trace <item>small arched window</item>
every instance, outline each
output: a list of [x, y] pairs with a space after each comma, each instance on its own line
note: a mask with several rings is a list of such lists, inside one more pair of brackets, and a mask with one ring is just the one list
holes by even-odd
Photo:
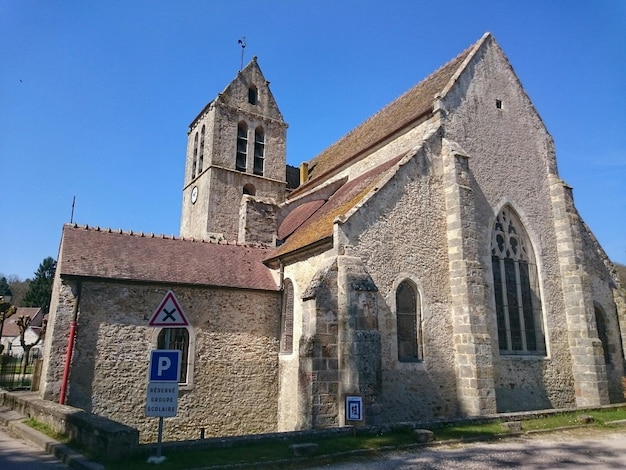
[[608, 332], [606, 321], [606, 317], [602, 308], [595, 304], [594, 309], [596, 323], [598, 336], [602, 344], [604, 355], [605, 364], [611, 364], [609, 345]]
[[263, 175], [264, 169], [264, 131], [262, 127], [255, 128], [254, 153], [254, 166], [253, 170], [255, 175]]
[[247, 136], [248, 128], [245, 122], [241, 122], [238, 124], [237, 139], [236, 166], [237, 171], [246, 171], [247, 163], [247, 143], [248, 141]]
[[398, 360], [401, 362], [417, 362], [423, 360], [422, 336], [421, 323], [421, 305], [418, 292], [413, 283], [406, 281], [402, 281], [399, 285], [396, 291], [396, 311]]
[[203, 125], [201, 130], [200, 145], [199, 151], [198, 170], [198, 176], [203, 170], [203, 159], [204, 155], [205, 133], [205, 126]]
[[157, 342], [157, 349], [181, 350], [181, 368], [179, 380], [179, 383], [189, 383], [188, 375], [189, 351], [189, 333], [187, 328], [162, 328], [158, 335]]
[[196, 132], [194, 139], [193, 155], [192, 166], [192, 170], [191, 179], [194, 179], [196, 175], [197, 160], [198, 154], [198, 133]]
[[251, 184], [245, 184], [243, 188], [243, 194], [246, 195], [252, 195], [252, 196], [256, 195], [256, 188]]
[[256, 105], [258, 101], [258, 93], [257, 88], [253, 85], [249, 87], [248, 92], [248, 102], [251, 104]]
[[497, 216], [492, 232], [491, 250], [498, 337], [500, 353], [508, 355], [519, 354], [528, 354], [541, 355], [545, 354], [545, 343], [542, 326], [542, 309], [539, 288], [539, 284], [533, 249], [521, 221], [510, 207], [504, 207]]
[[284, 282], [282, 305], [281, 332], [280, 343], [280, 352], [285, 354], [293, 352], [293, 326], [294, 304], [294, 296], [293, 283], [288, 278]]

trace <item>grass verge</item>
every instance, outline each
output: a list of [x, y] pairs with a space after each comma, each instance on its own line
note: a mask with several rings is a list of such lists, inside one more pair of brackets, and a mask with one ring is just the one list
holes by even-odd
[[[354, 458], [347, 453], [356, 450], [374, 455], [382, 451], [417, 444], [411, 428], [406, 428], [383, 434], [357, 435], [341, 435], [329, 437], [264, 440], [258, 443], [244, 445], [223, 449], [199, 449], [189, 450], [163, 449], [166, 461], [157, 466], [147, 463], [147, 456], [141, 455], [126, 459], [122, 462], [105, 462], [107, 470], [121, 470], [129, 468], [140, 470], [145, 469], [174, 470], [225, 466], [235, 464], [250, 464], [250, 467], [263, 468], [263, 463], [273, 462], [270, 468], [303, 468], [310, 464], [321, 465], [325, 462], [320, 459], [307, 459], [294, 462], [289, 460], [294, 456], [288, 446], [295, 443], [310, 442], [318, 444], [318, 455], [333, 455], [332, 462]], [[626, 407], [610, 409], [551, 414], [545, 417], [535, 418], [522, 421], [522, 430], [527, 431], [551, 430], [581, 424], [580, 417], [584, 415], [592, 416], [594, 420], [593, 427], [608, 427], [607, 422], [626, 419]], [[482, 437], [492, 437], [505, 434], [500, 422], [477, 424], [473, 423], [446, 425], [432, 429], [436, 441]], [[50, 427], [31, 419], [27, 424], [70, 446], [74, 447], [67, 437], [54, 432]], [[286, 461], [279, 465], [276, 461]]]

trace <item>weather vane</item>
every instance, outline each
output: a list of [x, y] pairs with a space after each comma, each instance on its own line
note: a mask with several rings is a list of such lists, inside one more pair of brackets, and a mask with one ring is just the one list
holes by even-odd
[[243, 68], [243, 64], [244, 52], [246, 45], [246, 43], [245, 36], [238, 40], [238, 44], [240, 45], [242, 49], [241, 52], [241, 59], [240, 72]]

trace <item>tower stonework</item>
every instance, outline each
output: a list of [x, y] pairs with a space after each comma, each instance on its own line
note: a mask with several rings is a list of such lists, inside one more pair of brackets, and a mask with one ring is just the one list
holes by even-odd
[[180, 235], [200, 239], [213, 238], [230, 240], [273, 242], [265, 236], [260, 239], [240, 221], [241, 205], [255, 198], [275, 204], [283, 203], [286, 184], [286, 125], [255, 57], [223, 91], [201, 111], [189, 126]]

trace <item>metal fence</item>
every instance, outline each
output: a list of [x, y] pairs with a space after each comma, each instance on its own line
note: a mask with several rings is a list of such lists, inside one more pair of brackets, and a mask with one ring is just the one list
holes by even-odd
[[[38, 384], [37, 378], [41, 368], [41, 360], [36, 353], [25, 359], [23, 356], [15, 356], [8, 354], [0, 355], [0, 388], [7, 390], [34, 390], [33, 386]], [[28, 361], [24, 369], [24, 360]]]

